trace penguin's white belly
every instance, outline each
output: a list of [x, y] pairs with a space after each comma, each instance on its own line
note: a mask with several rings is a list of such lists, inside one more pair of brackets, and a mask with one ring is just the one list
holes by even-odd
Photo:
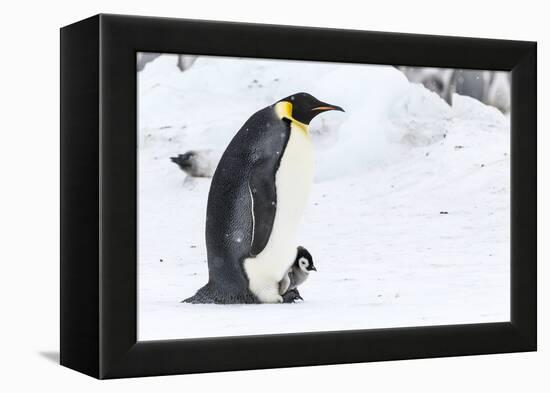
[[247, 258], [244, 262], [244, 268], [249, 280], [249, 288], [261, 302], [268, 303], [281, 302], [282, 298], [279, 294], [279, 283], [296, 257], [297, 250], [296, 235], [297, 229], [307, 202], [314, 176], [314, 162], [313, 147], [309, 135], [301, 128], [292, 123], [290, 135], [276, 175], [276, 185], [277, 203], [274, 221], [270, 237], [264, 250], [254, 258]]

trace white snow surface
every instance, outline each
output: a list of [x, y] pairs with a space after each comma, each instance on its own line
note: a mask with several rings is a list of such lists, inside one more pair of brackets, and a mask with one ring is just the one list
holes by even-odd
[[[453, 108], [425, 88], [411, 83], [394, 67], [211, 57], [199, 57], [191, 68], [182, 73], [175, 65], [175, 56], [162, 55], [138, 74], [139, 193], [138, 230], [138, 336], [140, 340], [174, 339], [490, 322], [509, 320], [510, 274], [510, 143], [509, 120], [497, 110], [468, 97], [455, 96]], [[347, 113], [331, 112], [315, 118], [310, 127], [316, 149], [316, 180], [299, 231], [298, 243], [312, 252], [317, 269], [299, 290], [306, 301], [293, 304], [230, 305], [199, 305], [180, 303], [208, 281], [204, 230], [204, 220], [210, 179], [188, 178], [168, 158], [198, 148], [223, 149], [250, 115], [286, 96], [303, 90], [326, 102], [342, 106]]]

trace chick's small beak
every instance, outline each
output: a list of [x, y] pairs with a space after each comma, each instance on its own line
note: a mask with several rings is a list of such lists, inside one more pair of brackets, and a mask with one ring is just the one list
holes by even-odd
[[317, 271], [316, 267], [312, 267], [311, 270], [318, 272]]
[[312, 111], [319, 111], [321, 112], [334, 110], [338, 111], [345, 112], [344, 109], [338, 106], [332, 105], [322, 105], [324, 106], [319, 106], [312, 109]]

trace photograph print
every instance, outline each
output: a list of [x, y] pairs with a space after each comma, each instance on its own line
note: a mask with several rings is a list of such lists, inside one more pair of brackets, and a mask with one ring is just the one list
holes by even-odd
[[510, 77], [509, 72], [209, 56], [139, 52], [137, 56], [138, 250], [138, 340], [143, 341], [462, 324], [510, 321]]

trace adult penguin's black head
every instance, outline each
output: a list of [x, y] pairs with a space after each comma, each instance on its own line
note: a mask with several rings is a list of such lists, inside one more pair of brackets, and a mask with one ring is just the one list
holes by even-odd
[[305, 92], [301, 92], [289, 96], [277, 102], [277, 104], [282, 103], [288, 103], [291, 117], [295, 120], [306, 125], [308, 125], [315, 116], [327, 111], [335, 110], [345, 112], [341, 107], [324, 102]]

